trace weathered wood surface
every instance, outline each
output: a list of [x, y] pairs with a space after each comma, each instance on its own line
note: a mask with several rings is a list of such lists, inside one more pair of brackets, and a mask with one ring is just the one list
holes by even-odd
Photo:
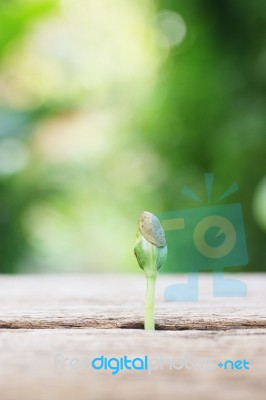
[[[37, 276], [0, 276], [0, 328], [63, 328], [67, 327], [88, 328], [131, 328], [141, 329], [143, 325], [143, 317], [145, 297], [145, 277], [133, 275], [86, 275], [50, 276], [41, 275]], [[248, 285], [248, 296], [244, 298], [214, 298], [212, 294], [212, 275], [201, 275], [200, 282], [200, 301], [189, 303], [165, 302], [163, 298], [164, 290], [168, 285], [180, 282], [185, 282], [186, 277], [173, 275], [165, 276], [160, 275], [158, 279], [156, 291], [156, 323], [157, 329], [166, 330], [195, 329], [199, 330], [245, 328], [266, 328], [266, 275], [243, 275], [239, 277]]]
[[[220, 400], [224, 399], [245, 400], [264, 400], [266, 389], [266, 300], [266, 275], [246, 275], [236, 276], [247, 284], [249, 293], [245, 299], [220, 299], [212, 297], [212, 276], [200, 277], [200, 301], [196, 303], [165, 303], [162, 296], [166, 286], [186, 280], [183, 276], [160, 276], [157, 284], [156, 321], [161, 330], [146, 332], [141, 329], [145, 294], [145, 281], [143, 276], [100, 276], [95, 275], [73, 276], [0, 276], [0, 400], [7, 400], [130, 400], [163, 399]], [[122, 371], [115, 375], [108, 371], [96, 371], [84, 366], [84, 360], [102, 355], [109, 357], [141, 357], [145, 355], [152, 357], [162, 357], [166, 360], [163, 368], [153, 371]], [[245, 359], [250, 362], [250, 370], [223, 370], [216, 365], [229, 359], [236, 361]], [[176, 361], [186, 360], [187, 366], [177, 370], [168, 368], [168, 359]], [[209, 369], [196, 367], [198, 361], [202, 362], [210, 358], [215, 364], [215, 368]], [[63, 364], [58, 362], [57, 356], [68, 360]], [[73, 359], [78, 360], [72, 365]]]
[[[0, 400], [103, 400], [141, 400], [154, 399], [241, 400], [265, 400], [265, 338], [266, 330], [237, 330], [217, 332], [205, 331], [158, 331], [153, 334], [135, 330], [55, 329], [54, 330], [3, 330], [0, 335], [1, 350], [0, 359]], [[103, 355], [115, 357], [126, 355], [134, 357], [146, 355], [177, 359], [184, 357], [191, 359], [202, 357], [210, 357], [217, 361], [229, 359], [235, 360], [244, 358], [250, 361], [251, 371], [222, 370], [218, 367], [211, 371], [192, 369], [170, 370], [166, 368], [149, 373], [145, 371], [123, 372], [113, 376], [110, 371], [98, 371], [82, 368], [71, 368], [67, 362], [65, 367], [56, 364], [56, 358], [58, 354], [70, 359], [81, 359]]]

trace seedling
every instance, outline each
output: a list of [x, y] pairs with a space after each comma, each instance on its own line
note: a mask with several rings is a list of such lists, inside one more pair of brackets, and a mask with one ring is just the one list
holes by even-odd
[[155, 330], [154, 317], [155, 284], [158, 272], [165, 262], [167, 257], [167, 248], [165, 234], [160, 222], [159, 219], [149, 212], [145, 211], [141, 213], [138, 224], [138, 228], [134, 252], [140, 267], [144, 270], [146, 276], [147, 284], [145, 314], [145, 325], [144, 323], [145, 330]]

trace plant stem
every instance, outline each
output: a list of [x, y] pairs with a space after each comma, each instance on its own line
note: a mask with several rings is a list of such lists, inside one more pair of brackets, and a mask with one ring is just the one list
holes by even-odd
[[146, 299], [145, 312], [145, 322], [144, 326], [145, 330], [155, 330], [154, 317], [154, 310], [155, 292], [155, 288], [156, 276], [154, 275], [150, 276], [146, 275], [147, 283]]

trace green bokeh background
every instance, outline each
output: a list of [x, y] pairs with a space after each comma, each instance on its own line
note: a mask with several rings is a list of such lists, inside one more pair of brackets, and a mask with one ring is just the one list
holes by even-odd
[[143, 209], [158, 213], [198, 206], [180, 193], [185, 183], [206, 201], [204, 172], [215, 172], [214, 198], [218, 197], [235, 181], [241, 189], [223, 203], [242, 203], [250, 262], [241, 271], [266, 271], [266, 4], [264, 0], [194, 0], [164, 1], [146, 0], [58, 1], [0, 0], [0, 273], [96, 271], [101, 272], [138, 272], [133, 250], [138, 215]]

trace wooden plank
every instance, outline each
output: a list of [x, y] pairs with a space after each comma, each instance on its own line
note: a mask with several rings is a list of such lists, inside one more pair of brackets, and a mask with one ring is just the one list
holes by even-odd
[[[110, 329], [114, 328], [135, 329], [142, 329], [145, 297], [145, 277], [141, 275], [85, 275], [76, 275], [0, 276], [0, 328], [34, 329], [55, 328], [93, 328]], [[180, 282], [185, 282], [187, 276], [173, 275], [159, 275], [156, 292], [156, 327], [160, 330], [221, 330], [241, 328], [266, 328], [266, 322], [266, 276], [262, 274], [233, 276], [245, 281], [248, 288], [248, 296], [244, 298], [214, 298], [212, 294], [212, 276], [201, 274], [200, 279], [200, 297], [199, 302], [168, 303], [164, 301], [163, 294], [166, 286]]]
[[[156, 294], [156, 319], [159, 330], [148, 332], [143, 330], [143, 309], [145, 297], [145, 280], [143, 276], [117, 275], [65, 275], [59, 276], [39, 275], [35, 276], [0, 276], [0, 361], [0, 400], [59, 400], [91, 400], [172, 399], [221, 400], [225, 398], [237, 400], [264, 400], [266, 387], [265, 372], [266, 341], [265, 314], [265, 275], [236, 275], [248, 286], [248, 296], [244, 298], [214, 298], [212, 294], [212, 275], [200, 275], [200, 301], [193, 303], [168, 303], [163, 300], [163, 292], [168, 285], [185, 282], [186, 276], [159, 276]], [[161, 368], [151, 371], [124, 370], [115, 375], [109, 370], [95, 371], [90, 364], [91, 359], [101, 356], [108, 357], [149, 357], [149, 362], [161, 360]], [[251, 369], [224, 369], [225, 360], [247, 360]], [[213, 368], [205, 368], [210, 360]], [[221, 361], [224, 366], [217, 366]]]
[[[68, 400], [122, 400], [173, 399], [222, 400], [226, 399], [243, 400], [264, 400], [266, 387], [265, 382], [265, 329], [253, 329], [222, 331], [166, 331], [146, 332], [142, 330], [84, 329], [68, 329], [16, 330], [2, 329], [0, 333], [0, 400], [57, 400], [61, 399]], [[115, 375], [109, 370], [94, 370], [84, 364], [89, 359], [103, 355], [109, 357], [121, 357], [125, 355], [134, 358], [146, 355], [157, 358], [161, 357], [165, 360], [162, 369], [151, 371], [122, 371]], [[246, 359], [249, 363], [250, 370], [222, 369], [217, 366], [220, 361], [224, 362], [228, 359], [235, 360]], [[200, 368], [198, 362], [201, 363], [210, 358], [215, 362], [215, 367], [209, 370]], [[189, 366], [178, 369], [170, 369], [171, 360], [175, 361], [177, 366], [183, 365], [181, 360], [187, 360]], [[64, 363], [57, 360], [67, 359]]]

